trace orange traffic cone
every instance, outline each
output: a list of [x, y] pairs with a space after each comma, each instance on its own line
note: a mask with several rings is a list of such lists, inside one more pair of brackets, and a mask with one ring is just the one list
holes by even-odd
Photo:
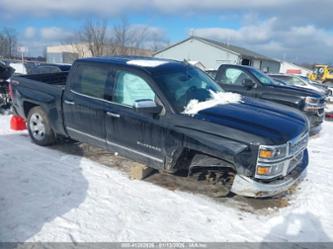
[[25, 121], [22, 117], [15, 115], [14, 114], [11, 118], [10, 123], [10, 128], [13, 130], [18, 131], [25, 130], [27, 128], [26, 125]]

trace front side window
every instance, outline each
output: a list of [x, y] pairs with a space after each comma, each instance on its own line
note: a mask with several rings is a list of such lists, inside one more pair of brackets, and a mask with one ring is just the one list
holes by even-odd
[[104, 92], [108, 77], [108, 71], [106, 67], [102, 67], [98, 65], [79, 65], [77, 69], [78, 70], [75, 79], [73, 79], [72, 88], [74, 90], [77, 92], [90, 96], [103, 99], [104, 97]]
[[155, 94], [147, 82], [142, 78], [134, 74], [124, 71], [118, 71], [116, 74], [113, 101], [120, 104], [132, 107], [136, 100], [155, 100]]
[[221, 78], [221, 83], [227, 84], [236, 85], [242, 86], [245, 80], [247, 79], [251, 80], [250, 76], [243, 71], [239, 69], [235, 68], [227, 68]]
[[253, 75], [264, 85], [276, 85], [276, 83], [269, 77], [260, 71], [254, 68], [251, 68], [250, 70]]

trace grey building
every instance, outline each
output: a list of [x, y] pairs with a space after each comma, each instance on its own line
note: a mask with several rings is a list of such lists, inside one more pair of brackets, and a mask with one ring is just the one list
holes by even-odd
[[155, 57], [171, 59], [182, 61], [184, 60], [189, 61], [198, 61], [202, 63], [207, 70], [216, 70], [222, 64], [239, 64], [252, 66], [265, 72], [278, 73], [280, 69], [280, 62], [276, 60], [257, 53], [244, 48], [200, 37], [192, 36], [187, 39], [177, 43], [154, 54]]

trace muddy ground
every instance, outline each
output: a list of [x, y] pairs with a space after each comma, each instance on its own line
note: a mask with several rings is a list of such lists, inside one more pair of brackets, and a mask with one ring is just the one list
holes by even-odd
[[[221, 198], [216, 198], [210, 197], [208, 193], [203, 192], [200, 188], [199, 183], [185, 177], [170, 175], [156, 171], [143, 180], [173, 191], [184, 191], [202, 195], [206, 198], [210, 198], [218, 202], [222, 202], [226, 205], [237, 208], [242, 211], [261, 214], [269, 213], [280, 208], [288, 206], [294, 192], [297, 191], [297, 186], [285, 195], [273, 198], [258, 199], [241, 197], [242, 196], [232, 196]], [[116, 156], [112, 153], [103, 149], [82, 143], [65, 143], [52, 146], [53, 149], [74, 155], [82, 156], [91, 160], [126, 173], [130, 178], [130, 170], [134, 162], [128, 159], [118, 156]]]

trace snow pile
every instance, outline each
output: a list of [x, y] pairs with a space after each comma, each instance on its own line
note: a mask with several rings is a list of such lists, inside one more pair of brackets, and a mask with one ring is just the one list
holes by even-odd
[[[307, 177], [289, 197], [291, 199], [285, 208], [244, 211], [249, 209], [247, 202], [235, 197], [215, 201], [207, 197], [178, 191], [172, 191], [144, 181], [133, 181], [125, 174], [111, 167], [107, 167], [81, 156], [72, 154], [64, 148], [76, 145], [59, 145], [55, 147], [42, 147], [32, 144], [26, 132], [13, 132], [9, 130], [9, 116], [0, 116], [0, 242], [10, 241], [17, 242], [77, 242], [166, 241], [177, 241], [202, 242], [206, 241], [225, 242], [256, 242], [265, 241], [286, 242], [290, 241], [317, 242], [332, 241], [333, 237], [333, 148], [332, 144], [333, 122], [325, 122], [319, 135], [311, 139], [309, 144], [310, 160]], [[257, 199], [258, 204], [266, 201]]]
[[155, 67], [168, 63], [168, 61], [158, 60], [132, 60], [127, 62], [128, 65], [134, 65], [144, 67]]
[[191, 100], [185, 108], [185, 109], [182, 114], [194, 115], [203, 110], [211, 108], [218, 105], [222, 105], [236, 103], [240, 103], [241, 101], [241, 95], [239, 94], [228, 92], [220, 92], [216, 93], [212, 91], [210, 91], [211, 97], [211, 99], [204, 101], [200, 102], [196, 99]]
[[326, 104], [325, 112], [328, 113], [333, 112], [333, 103], [328, 103], [330, 104]]

